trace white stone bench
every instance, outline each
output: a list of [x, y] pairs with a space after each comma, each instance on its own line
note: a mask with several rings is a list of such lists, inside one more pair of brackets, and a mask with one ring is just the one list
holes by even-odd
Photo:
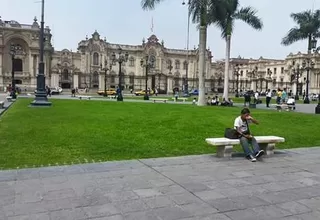
[[295, 105], [280, 104], [279, 104], [275, 105], [275, 106], [277, 110], [277, 111], [281, 112], [283, 110], [289, 111], [293, 111], [295, 109]]
[[3, 109], [4, 107], [4, 101], [0, 101], [0, 109]]
[[[231, 158], [232, 154], [233, 146], [236, 145], [240, 144], [240, 140], [238, 139], [218, 138], [207, 138], [206, 141], [209, 145], [217, 146], [217, 157], [227, 157]], [[274, 152], [275, 144], [285, 142], [285, 138], [281, 137], [273, 136], [254, 136], [257, 141], [260, 147], [260, 149], [265, 151], [267, 155], [271, 155], [275, 153]]]
[[85, 99], [89, 100], [93, 97], [91, 96], [78, 96], [78, 97], [80, 100]]
[[12, 97], [11, 96], [7, 96], [6, 98], [8, 102], [12, 102]]
[[153, 98], [155, 99], [149, 99], [154, 102], [152, 103], [160, 102], [164, 102], [165, 103], [169, 100], [167, 99], [159, 99]]
[[175, 97], [171, 98], [175, 101], [177, 100], [181, 100], [181, 101], [185, 102], [189, 99], [187, 98], [178, 98], [176, 99]]

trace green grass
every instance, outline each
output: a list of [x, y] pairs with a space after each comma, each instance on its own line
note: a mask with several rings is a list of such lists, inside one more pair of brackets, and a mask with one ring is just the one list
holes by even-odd
[[[208, 107], [199, 107], [191, 105], [183, 105], [115, 102], [75, 100], [53, 100], [52, 108], [29, 108], [30, 99], [19, 99], [0, 119], [0, 146], [1, 152], [0, 167], [5, 168], [27, 167], [52, 164], [75, 163], [90, 161], [100, 161], [130, 159], [213, 153], [215, 152], [215, 147], [210, 147], [203, 140], [208, 137], [222, 137], [225, 128], [233, 125], [234, 118], [239, 114], [240, 108]], [[287, 112], [253, 110], [253, 115], [261, 121], [261, 125], [250, 128], [255, 135], [273, 135], [285, 137], [286, 142], [277, 146], [279, 148], [286, 148], [320, 146], [320, 140], [314, 130], [320, 126], [320, 118], [315, 115]]]

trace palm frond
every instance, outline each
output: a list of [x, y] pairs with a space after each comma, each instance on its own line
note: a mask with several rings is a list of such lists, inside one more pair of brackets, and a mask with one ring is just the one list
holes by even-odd
[[302, 30], [298, 27], [296, 27], [291, 29], [290, 29], [286, 36], [282, 39], [281, 44], [287, 46], [292, 44], [293, 43], [298, 41], [307, 39], [309, 35], [308, 33], [301, 31]]
[[291, 13], [290, 17], [299, 25], [303, 25], [307, 23], [311, 20], [312, 20], [312, 12], [311, 10], [307, 10], [302, 12], [296, 13]]
[[141, 2], [141, 6], [143, 10], [152, 10], [156, 7], [155, 6], [159, 4], [163, 1], [165, 0], [142, 0]]
[[243, 21], [252, 27], [257, 30], [261, 30], [263, 26], [262, 20], [256, 15], [257, 13], [257, 11], [251, 7], [245, 7], [243, 8], [242, 8], [233, 15], [234, 19], [238, 19]]

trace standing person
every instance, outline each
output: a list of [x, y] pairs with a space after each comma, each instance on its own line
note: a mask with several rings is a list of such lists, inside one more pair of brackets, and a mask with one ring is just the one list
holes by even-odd
[[[256, 158], [257, 158], [261, 157], [264, 153], [264, 151], [260, 149], [259, 145], [254, 137], [250, 132], [249, 125], [250, 123], [259, 124], [259, 122], [250, 115], [250, 111], [247, 107], [241, 110], [241, 115], [236, 118], [234, 122], [234, 127], [241, 136], [240, 137], [240, 143], [244, 151], [245, 155], [247, 159], [253, 162], [256, 162]], [[253, 152], [250, 148], [250, 144], [252, 146], [253, 150]]]
[[276, 101], [278, 105], [281, 104], [282, 90], [281, 92], [280, 88], [278, 88], [277, 95], [277, 101]]
[[266, 99], [266, 107], [269, 108], [270, 108], [269, 105], [272, 98], [272, 91], [271, 93], [270, 89], [267, 90]]
[[281, 96], [282, 103], [286, 103], [287, 97], [287, 95], [286, 88], [284, 88], [282, 93]]

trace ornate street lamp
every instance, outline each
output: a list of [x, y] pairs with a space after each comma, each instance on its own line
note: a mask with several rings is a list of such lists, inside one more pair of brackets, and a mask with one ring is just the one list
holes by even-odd
[[104, 68], [102, 68], [102, 63], [101, 65], [101, 69], [104, 70], [104, 95], [102, 96], [106, 97], [108, 96], [107, 93], [107, 71], [111, 71], [112, 69], [112, 63], [109, 64], [109, 68], [107, 67], [108, 65], [107, 59], [106, 61], [105, 59]]
[[296, 65], [296, 67], [294, 67], [295, 65], [295, 61], [293, 61], [292, 64], [293, 68], [292, 69], [293, 73], [292, 77], [293, 76], [291, 80], [293, 82], [295, 79], [296, 81], [296, 89], [295, 100], [299, 100], [299, 79], [301, 78], [303, 70], [304, 70], [300, 65], [298, 62]]
[[12, 81], [11, 86], [12, 86], [11, 90], [11, 94], [10, 95], [12, 99], [16, 99], [16, 94], [15, 77], [15, 68], [14, 70], [15, 64], [15, 56], [18, 54], [22, 54], [23, 52], [21, 45], [12, 43], [10, 47], [10, 51], [12, 62], [12, 70], [11, 75]]
[[236, 92], [235, 97], [239, 97], [239, 82], [240, 70], [239, 66], [236, 66], [234, 69], [234, 74], [236, 77]]
[[302, 65], [303, 68], [306, 69], [307, 73], [306, 84], [306, 95], [304, 101], [305, 104], [309, 104], [310, 103], [309, 94], [309, 78], [310, 70], [314, 69], [315, 64], [311, 59], [309, 56], [306, 60], [303, 60]]
[[146, 75], [145, 82], [145, 91], [144, 100], [149, 100], [148, 87], [147, 83], [148, 81], [148, 71], [152, 68], [154, 68], [155, 58], [154, 56], [146, 56], [144, 60], [143, 57], [140, 61], [140, 63], [141, 67], [145, 68]]
[[118, 61], [119, 65], [119, 80], [117, 92], [117, 101], [123, 101], [122, 88], [121, 81], [122, 83], [122, 75], [121, 71], [122, 63], [124, 63], [128, 61], [129, 55], [127, 51], [124, 55], [122, 52], [122, 50], [120, 47], [117, 56], [114, 51], [111, 56], [112, 65], [115, 65]]
[[39, 72], [37, 76], [37, 87], [35, 96], [35, 100], [30, 104], [33, 106], [51, 106], [52, 103], [48, 101], [47, 96], [46, 88], [45, 88], [44, 61], [44, 40], [45, 42], [44, 35], [44, 0], [41, 1], [42, 4], [41, 17], [41, 24], [39, 42], [40, 46], [39, 63]]

